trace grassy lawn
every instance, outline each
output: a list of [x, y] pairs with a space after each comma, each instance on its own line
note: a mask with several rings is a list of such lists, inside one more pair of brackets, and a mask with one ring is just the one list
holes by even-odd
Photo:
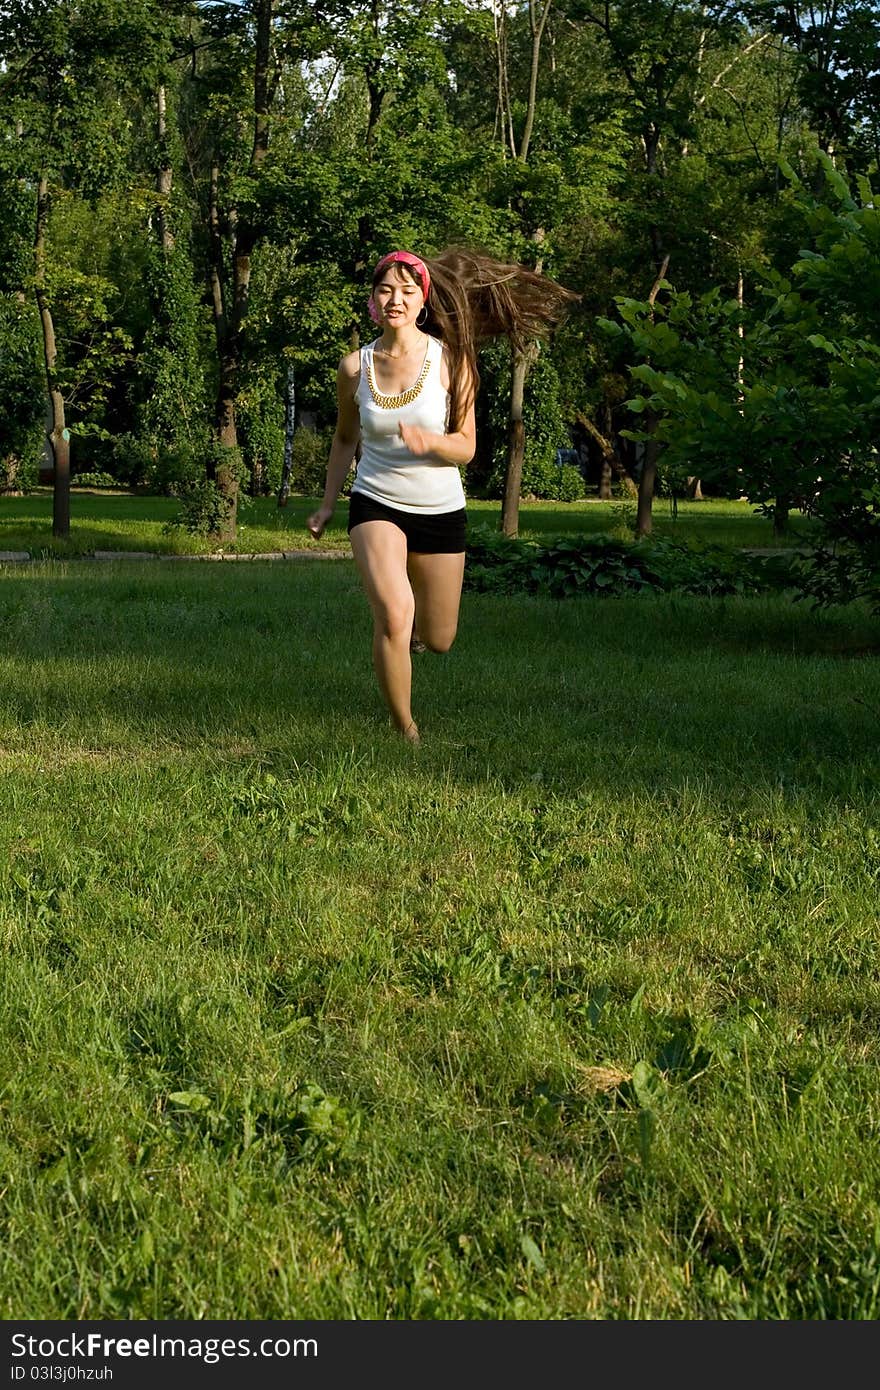
[[880, 983], [876, 961], [880, 869], [879, 626], [861, 610], [812, 611], [779, 598], [553, 600], [465, 594], [460, 639], [447, 658], [417, 658], [415, 707], [425, 742], [416, 751], [390, 736], [370, 672], [368, 614], [351, 565], [50, 564], [0, 569], [0, 928], [6, 965], [0, 983], [0, 1317], [13, 1318], [876, 1319], [880, 1314]]
[[[53, 556], [61, 558], [104, 550], [147, 550], [161, 554], [205, 553], [212, 548], [209, 543], [177, 530], [167, 533], [162, 528], [179, 510], [174, 498], [73, 491], [71, 503], [71, 536], [65, 540], [53, 539], [51, 490], [43, 488], [24, 498], [0, 498], [0, 550], [29, 551], [34, 557]], [[332, 522], [318, 544], [306, 531], [306, 518], [316, 507], [318, 498], [292, 497], [286, 509], [279, 509], [273, 497], [245, 501], [240, 509], [235, 550], [244, 554], [300, 549], [349, 549], [346, 527], [347, 503], [341, 499]], [[656, 500], [653, 525], [657, 536], [676, 537], [693, 544], [767, 548], [776, 545], [769, 522], [756, 514], [749, 503], [734, 501], [679, 502], [676, 518], [667, 499]], [[527, 540], [545, 540], [551, 536], [607, 534], [628, 538], [633, 532], [634, 508], [624, 501], [602, 502], [586, 499], [576, 503], [523, 502], [520, 517], [520, 536]], [[501, 502], [474, 500], [469, 502], [470, 523], [499, 527]], [[813, 530], [810, 520], [794, 513], [790, 533], [780, 544], [782, 548], [807, 543]]]

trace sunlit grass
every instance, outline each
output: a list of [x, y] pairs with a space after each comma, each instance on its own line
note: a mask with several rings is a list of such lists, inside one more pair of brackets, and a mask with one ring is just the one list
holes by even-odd
[[[97, 550], [146, 550], [164, 555], [206, 553], [212, 550], [210, 542], [177, 529], [167, 532], [164, 527], [179, 513], [176, 499], [119, 493], [73, 492], [71, 502], [71, 535], [63, 540], [52, 537], [52, 499], [50, 490], [43, 489], [23, 498], [0, 497], [0, 551], [27, 551], [35, 557], [88, 555]], [[770, 523], [746, 502], [719, 500], [678, 503], [675, 515], [668, 499], [658, 498], [654, 507], [654, 534], [694, 544], [733, 547], [784, 547], [809, 543], [814, 524], [795, 512], [788, 536], [776, 541]], [[294, 496], [280, 509], [275, 498], [242, 499], [233, 551], [244, 553], [282, 552], [288, 550], [350, 549], [346, 530], [347, 502], [342, 498], [320, 543], [313, 540], [305, 525], [319, 499]], [[526, 540], [541, 540], [560, 535], [612, 535], [621, 538], [631, 537], [635, 518], [633, 505], [623, 500], [604, 502], [588, 499], [574, 503], [522, 502], [519, 535]], [[468, 505], [470, 523], [497, 529], [500, 523], [501, 502], [472, 499]]]
[[880, 1312], [877, 906], [880, 859], [877, 622], [858, 609], [817, 613], [781, 600], [499, 598], [465, 593], [460, 637], [448, 657], [417, 659], [415, 707], [425, 739], [417, 751], [391, 737], [369, 666], [369, 615], [351, 563], [282, 565], [38, 564], [0, 571], [0, 930], [5, 962], [0, 989], [0, 1312], [7, 1318], [876, 1318]]

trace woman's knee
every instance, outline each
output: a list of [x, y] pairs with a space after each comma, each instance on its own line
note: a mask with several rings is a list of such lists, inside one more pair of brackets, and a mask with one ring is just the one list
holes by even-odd
[[393, 641], [409, 641], [412, 629], [414, 614], [414, 602], [411, 597], [377, 603], [374, 608], [374, 618], [376, 629], [385, 637]]
[[457, 628], [453, 627], [429, 632], [425, 634], [420, 631], [419, 636], [431, 652], [437, 654], [443, 654], [449, 651], [455, 640]]

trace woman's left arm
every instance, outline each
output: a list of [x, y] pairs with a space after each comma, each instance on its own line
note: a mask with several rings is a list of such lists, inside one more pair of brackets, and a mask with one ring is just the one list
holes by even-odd
[[430, 457], [440, 462], [466, 466], [473, 458], [476, 447], [475, 400], [471, 382], [470, 389], [466, 389], [464, 395], [467, 407], [463, 421], [456, 432], [440, 434], [425, 430], [420, 427], [400, 423], [399, 433], [410, 452], [417, 457]]

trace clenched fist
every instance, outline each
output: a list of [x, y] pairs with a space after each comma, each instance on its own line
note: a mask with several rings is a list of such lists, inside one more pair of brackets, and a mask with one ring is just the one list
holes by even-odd
[[417, 457], [424, 457], [432, 453], [435, 436], [430, 432], [416, 426], [400, 423], [398, 427], [399, 436], [412, 454]]

